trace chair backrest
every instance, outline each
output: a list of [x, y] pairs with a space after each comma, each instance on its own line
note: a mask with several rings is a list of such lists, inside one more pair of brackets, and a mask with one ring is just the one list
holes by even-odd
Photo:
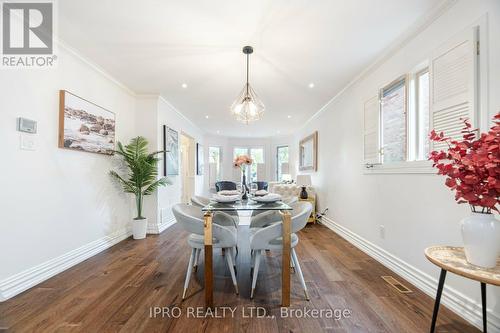
[[293, 207], [291, 222], [292, 228], [292, 232], [295, 233], [299, 231], [305, 227], [307, 223], [309, 217], [312, 211], [312, 203], [305, 201], [299, 201], [291, 204], [292, 209]]
[[201, 207], [203, 207], [209, 204], [210, 203], [210, 199], [206, 197], [200, 196], [192, 196], [191, 199], [191, 203], [196, 206]]
[[[307, 201], [299, 201], [290, 205], [293, 209], [291, 213], [291, 232], [295, 233], [299, 231], [304, 228], [311, 213], [312, 209], [312, 204]], [[265, 248], [265, 245], [269, 243], [270, 241], [282, 236], [282, 227], [284, 223], [280, 222], [263, 228], [257, 231], [253, 237], [251, 247], [254, 248]]]
[[198, 206], [183, 204], [177, 204], [172, 207], [172, 211], [178, 223], [188, 232], [200, 235], [204, 235], [204, 228], [203, 213]]
[[257, 181], [253, 183], [257, 184], [258, 190], [266, 190], [267, 192], [268, 188], [268, 182], [264, 181]]
[[290, 205], [291, 206], [298, 202], [298, 197], [294, 196], [292, 197], [288, 197], [283, 199], [282, 201], [286, 204]]
[[225, 190], [236, 190], [237, 188], [236, 183], [231, 181], [219, 181], [215, 183], [215, 187], [217, 192]]
[[[174, 215], [178, 223], [187, 231], [194, 234], [200, 235], [204, 235], [204, 224], [203, 213], [200, 207], [181, 203], [173, 206], [172, 209]], [[227, 227], [220, 225], [212, 223], [212, 229], [213, 237], [223, 242], [229, 241], [232, 242], [234, 238], [233, 234]]]

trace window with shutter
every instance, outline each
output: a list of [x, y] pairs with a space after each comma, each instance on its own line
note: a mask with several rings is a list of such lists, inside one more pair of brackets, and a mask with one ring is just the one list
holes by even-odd
[[[430, 64], [431, 88], [430, 92], [431, 100], [431, 128], [439, 133], [444, 132], [446, 136], [456, 139], [461, 138], [461, 130], [463, 126], [461, 119], [468, 118], [475, 127], [477, 119], [476, 114], [476, 100], [475, 96], [477, 84], [476, 69], [477, 63], [476, 44], [477, 40], [476, 36], [475, 29], [469, 28], [456, 36], [440, 48], [431, 59]], [[446, 148], [444, 143], [433, 143], [432, 149], [437, 150]]]
[[429, 131], [433, 129], [437, 132], [444, 132], [446, 136], [459, 140], [462, 135], [463, 119], [468, 118], [474, 127], [486, 126], [480, 122], [485, 122], [487, 82], [485, 78], [485, 62], [484, 55], [480, 55], [479, 48], [480, 32], [484, 30], [485, 21], [481, 20], [477, 25], [472, 26], [458, 34], [438, 48], [431, 56], [399, 79], [381, 89], [380, 100], [373, 97], [364, 103], [364, 159], [366, 173], [436, 173], [427, 159], [429, 151], [447, 148], [445, 143], [429, 143], [428, 138]]
[[404, 75], [380, 90], [380, 110], [382, 161], [384, 164], [398, 162], [407, 161], [407, 79]]

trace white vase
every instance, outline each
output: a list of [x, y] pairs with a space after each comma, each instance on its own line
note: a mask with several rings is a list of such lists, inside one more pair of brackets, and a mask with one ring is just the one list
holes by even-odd
[[474, 265], [489, 268], [495, 267], [500, 248], [500, 221], [497, 220], [494, 214], [471, 213], [471, 216], [464, 218], [461, 222], [461, 228], [466, 258], [468, 262]]
[[143, 218], [145, 219], [134, 219], [132, 220], [132, 224], [133, 238], [136, 239], [144, 239], [146, 236], [148, 222], [147, 218]]

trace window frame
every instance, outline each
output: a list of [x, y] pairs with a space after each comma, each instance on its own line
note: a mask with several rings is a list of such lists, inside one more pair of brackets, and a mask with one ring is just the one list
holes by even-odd
[[[252, 150], [261, 149], [262, 151], [262, 156], [263, 162], [262, 164], [266, 165], [266, 157], [265, 159], [266, 150], [264, 146], [233, 146], [233, 161], [236, 156], [235, 155], [235, 150], [237, 149], [246, 150], [245, 154], [250, 157], [253, 157], [251, 156], [251, 152]], [[258, 163], [254, 162], [246, 171], [246, 177], [248, 182], [254, 182], [251, 178], [251, 169], [253, 165]]]
[[[425, 74], [429, 75], [429, 84], [428, 88], [429, 90], [428, 94], [430, 100], [430, 83], [431, 85], [430, 75], [430, 69], [428, 63], [422, 68], [418, 69], [414, 74], [415, 90], [414, 89], [415, 98], [414, 102], [415, 108], [415, 122], [416, 134], [415, 136], [416, 140], [415, 145], [416, 149], [415, 156], [415, 160], [418, 161], [426, 160], [424, 153], [424, 148], [425, 142], [423, 141], [426, 136], [427, 135], [423, 135], [421, 126], [422, 126], [420, 99], [421, 90], [420, 83], [420, 77]], [[429, 105], [428, 116], [430, 121], [430, 101], [429, 99]]]
[[[379, 130], [379, 138], [381, 153], [381, 164], [385, 165], [397, 163], [402, 163], [408, 161], [409, 153], [409, 100], [408, 96], [409, 90], [409, 76], [406, 74], [400, 76], [386, 85], [379, 89], [379, 110], [380, 114], [379, 119], [380, 119]], [[382, 100], [384, 91], [389, 90], [396, 86], [400, 84], [402, 81], [404, 85], [404, 99], [403, 103], [404, 109], [403, 114], [404, 112], [405, 134], [405, 141], [403, 146], [405, 147], [404, 160], [400, 162], [384, 163], [384, 128], [383, 124], [384, 118], [383, 119]]]
[[[216, 177], [216, 182], [222, 180], [223, 168], [223, 148], [222, 146], [214, 145], [209, 145], [208, 148], [208, 164], [210, 167], [211, 155], [210, 157], [210, 152], [211, 148], [217, 148], [219, 152], [218, 171]], [[210, 177], [209, 174], [208, 177]]]
[[[394, 80], [380, 88], [378, 93], [379, 101], [379, 139], [381, 151], [383, 153], [383, 116], [381, 103], [384, 91], [405, 79], [405, 145], [406, 149], [404, 161], [385, 163], [383, 161], [383, 154], [381, 156], [381, 163], [363, 166], [364, 174], [435, 174], [435, 170], [432, 166], [432, 162], [425, 159], [420, 159], [422, 146], [420, 141], [422, 136], [420, 132], [421, 130], [419, 106], [417, 100], [419, 95], [417, 79], [423, 74], [429, 72], [429, 63], [427, 61], [420, 64], [408, 73], [399, 76]], [[429, 78], [429, 88], [431, 84], [431, 78]], [[429, 107], [429, 117], [431, 111]]]
[[281, 167], [279, 159], [279, 153], [280, 149], [285, 148], [289, 149], [288, 150], [288, 159], [287, 163], [290, 164], [290, 148], [288, 144], [284, 144], [282, 145], [277, 145], [276, 148], [276, 159], [275, 157], [276, 163], [276, 181], [280, 182], [282, 181], [280, 178], [280, 171]]

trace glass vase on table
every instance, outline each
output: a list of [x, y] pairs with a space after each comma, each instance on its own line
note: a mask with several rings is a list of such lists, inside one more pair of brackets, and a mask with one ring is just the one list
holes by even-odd
[[248, 189], [246, 183], [246, 176], [244, 168], [242, 171], [242, 182], [241, 186], [242, 200], [247, 200], [248, 198], [248, 194], [247, 196]]

